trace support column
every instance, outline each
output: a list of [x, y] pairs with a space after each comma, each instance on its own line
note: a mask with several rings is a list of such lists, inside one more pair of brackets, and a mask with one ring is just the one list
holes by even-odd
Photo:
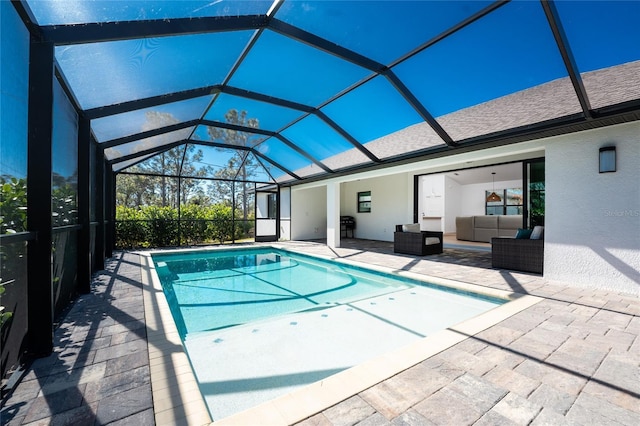
[[340, 183], [332, 182], [327, 184], [327, 245], [331, 248], [336, 248], [340, 247]]
[[116, 175], [113, 171], [111, 166], [107, 164], [105, 167], [105, 195], [104, 199], [105, 205], [105, 220], [106, 224], [105, 233], [105, 255], [108, 259], [113, 256], [113, 250], [115, 246], [115, 201]]
[[28, 318], [27, 351], [35, 356], [46, 356], [53, 351], [53, 325], [52, 246], [52, 153], [53, 107], [53, 73], [54, 47], [52, 43], [32, 41], [30, 46], [28, 129], [27, 212], [27, 230], [37, 234], [37, 241], [31, 241], [28, 246], [28, 291]]
[[85, 294], [90, 292], [92, 259], [91, 258], [91, 240], [90, 217], [91, 188], [90, 167], [91, 160], [90, 151], [91, 136], [90, 133], [90, 123], [88, 119], [84, 118], [80, 118], [79, 122], [78, 137], [78, 195], [77, 199], [78, 207], [78, 224], [82, 226], [78, 233], [77, 268], [77, 275], [78, 291]]
[[105, 219], [105, 163], [104, 152], [100, 147], [96, 147], [95, 152], [95, 156], [93, 160], [95, 165], [96, 183], [95, 205], [96, 213], [95, 219], [98, 224], [96, 229], [95, 246], [95, 266], [96, 270], [104, 270], [105, 250]]

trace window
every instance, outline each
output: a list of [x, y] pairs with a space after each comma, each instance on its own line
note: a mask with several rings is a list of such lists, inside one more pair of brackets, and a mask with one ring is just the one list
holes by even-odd
[[[522, 188], [512, 188], [508, 189], [495, 191], [502, 199], [499, 201], [486, 201], [485, 214], [488, 215], [523, 215], [523, 197]], [[485, 201], [490, 193], [490, 191], [486, 191], [485, 196]]]
[[358, 208], [358, 213], [367, 213], [371, 212], [371, 191], [368, 191], [364, 192], [358, 192], [357, 196]]
[[267, 197], [267, 217], [270, 219], [276, 219], [277, 205], [277, 194], [273, 193], [269, 193]]

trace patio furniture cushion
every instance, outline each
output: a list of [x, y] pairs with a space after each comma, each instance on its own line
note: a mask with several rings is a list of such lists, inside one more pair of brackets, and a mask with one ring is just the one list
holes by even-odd
[[414, 223], [410, 224], [406, 224], [402, 225], [402, 232], [413, 232], [418, 233], [421, 231], [420, 228], [420, 224], [418, 223]]
[[542, 226], [535, 226], [530, 236], [530, 239], [535, 240], [543, 239], [544, 233], [544, 227]]
[[456, 217], [456, 239], [461, 240], [484, 242], [491, 242], [491, 238], [496, 237], [515, 237], [518, 228], [522, 227], [522, 215], [479, 215], [481, 216], [460, 217]]
[[474, 237], [473, 235], [474, 225], [474, 216], [468, 216], [466, 217], [456, 217], [456, 238], [459, 240], [473, 241]]
[[522, 228], [518, 229], [515, 238], [518, 239], [529, 239], [531, 235], [532, 231], [533, 230], [527, 229], [520, 229]]
[[521, 215], [498, 215], [498, 237], [514, 237], [518, 229], [522, 227], [523, 223]]

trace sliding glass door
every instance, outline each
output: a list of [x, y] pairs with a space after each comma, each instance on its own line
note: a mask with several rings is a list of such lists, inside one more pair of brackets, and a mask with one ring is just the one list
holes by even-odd
[[536, 159], [523, 162], [523, 176], [525, 191], [524, 205], [525, 209], [524, 214], [525, 226], [529, 228], [539, 225], [544, 226], [545, 220], [545, 164], [544, 159]]

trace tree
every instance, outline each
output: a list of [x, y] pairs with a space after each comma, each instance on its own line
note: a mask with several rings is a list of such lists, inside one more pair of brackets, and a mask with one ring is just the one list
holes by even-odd
[[[235, 179], [243, 181], [241, 190], [236, 195], [236, 204], [241, 205], [243, 219], [246, 221], [251, 205], [248, 188], [244, 181], [249, 180], [256, 175], [256, 171], [262, 166], [245, 150], [239, 148], [234, 155], [229, 159], [225, 168], [219, 170], [215, 173], [215, 177], [223, 179], [235, 180]], [[247, 132], [221, 128], [209, 127], [208, 132], [209, 136], [214, 140], [220, 140], [227, 145], [243, 147], [250, 147], [250, 143], [249, 139], [252, 134]], [[259, 128], [259, 120], [255, 118], [248, 118], [247, 111], [239, 111], [235, 109], [230, 109], [225, 115], [225, 119], [226, 123], [232, 124], [249, 128]], [[210, 186], [210, 190], [214, 198], [222, 198], [227, 200], [231, 199], [233, 192], [231, 182], [223, 181], [216, 181]]]
[[[180, 146], [158, 154], [127, 170], [142, 175], [132, 175], [122, 174], [118, 175], [117, 190], [117, 201], [119, 205], [137, 207], [154, 204], [159, 204], [164, 207], [177, 207], [180, 202], [187, 203], [191, 195], [196, 194], [204, 195], [204, 191], [195, 178], [202, 177], [212, 173], [211, 167], [204, 165], [198, 167], [197, 163], [203, 160], [203, 152], [190, 143], [185, 146]], [[146, 112], [146, 121], [142, 128], [143, 131], [165, 127], [179, 122], [179, 120], [169, 113], [154, 111]], [[154, 137], [153, 142], [154, 146], [160, 146], [172, 142], [172, 138], [162, 141], [162, 137]], [[159, 176], [144, 176], [144, 174], [153, 174]], [[178, 181], [178, 176], [189, 176], [182, 178]]]

